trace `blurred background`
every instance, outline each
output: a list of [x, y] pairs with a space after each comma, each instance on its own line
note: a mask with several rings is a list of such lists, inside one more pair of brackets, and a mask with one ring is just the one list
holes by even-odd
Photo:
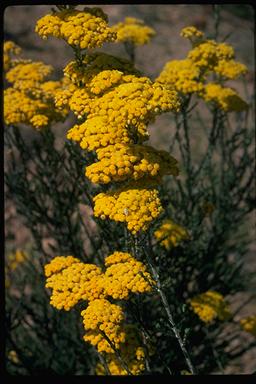
[[[234, 47], [237, 60], [247, 65], [249, 71], [245, 78], [247, 86], [245, 90], [243, 82], [238, 80], [234, 81], [234, 87], [242, 97], [247, 97], [252, 94], [254, 88], [255, 58], [255, 51], [254, 28], [255, 23], [253, 6], [243, 4], [218, 5], [214, 12], [214, 5], [206, 4], [191, 5], [187, 4], [127, 4], [103, 5], [97, 4], [108, 16], [110, 25], [124, 20], [127, 16], [139, 18], [156, 31], [156, 35], [148, 45], [136, 48], [135, 62], [138, 69], [152, 79], [157, 77], [167, 61], [185, 58], [190, 48], [189, 41], [179, 36], [181, 29], [186, 26], [194, 26], [203, 31], [209, 39], [216, 31], [216, 10], [219, 15], [218, 41], [225, 41]], [[62, 77], [62, 70], [73, 57], [73, 51], [64, 41], [53, 38], [42, 40], [34, 31], [37, 20], [51, 11], [51, 5], [27, 5], [25, 6], [10, 6], [5, 9], [4, 16], [4, 40], [12, 40], [22, 48], [24, 58], [51, 64], [55, 69], [55, 78]], [[30, 232], [22, 223], [13, 204], [7, 200], [5, 210], [5, 217], [6, 223], [5, 234], [6, 242], [5, 246], [6, 252], [18, 248], [23, 249], [30, 240]], [[165, 114], [157, 119], [156, 123], [152, 124], [150, 128], [150, 143], [160, 149], [168, 149], [172, 135], [172, 129], [169, 115]], [[225, 373], [245, 373], [255, 371], [256, 349], [254, 348], [227, 368]], [[104, 44], [102, 51], [128, 58], [126, 51], [121, 44]], [[197, 152], [204, 148], [204, 142], [200, 140], [200, 128], [192, 121], [194, 136], [194, 153], [196, 158]], [[254, 241], [247, 256], [246, 264], [250, 271], [255, 270], [255, 257], [256, 245]], [[59, 145], [63, 142], [69, 121], [64, 124], [58, 123], [55, 128], [59, 138]], [[244, 317], [255, 311], [255, 303], [250, 302], [243, 310]], [[255, 217], [249, 220], [248, 230], [255, 236]], [[25, 127], [26, 134], [28, 139], [37, 134], [30, 129]], [[241, 301], [241, 295], [234, 298], [234, 306]], [[250, 295], [255, 287], [248, 287], [248, 296]], [[242, 301], [246, 300], [246, 293], [242, 293]], [[77, 8], [82, 10], [84, 5]]]

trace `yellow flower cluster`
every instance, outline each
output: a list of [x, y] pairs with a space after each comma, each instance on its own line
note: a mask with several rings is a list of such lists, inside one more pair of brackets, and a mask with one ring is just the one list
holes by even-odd
[[[83, 72], [79, 81], [83, 83], [85, 87], [75, 91], [72, 95], [67, 92], [59, 103], [68, 104], [80, 116], [87, 115], [87, 120], [80, 125], [76, 125], [68, 131], [67, 138], [79, 142], [81, 147], [90, 151], [96, 150], [99, 161], [86, 168], [86, 175], [92, 182], [106, 184], [111, 182], [124, 181], [128, 179], [134, 180], [155, 178], [159, 181], [164, 174], [178, 175], [177, 161], [164, 151], [156, 151], [151, 147], [138, 144], [148, 139], [147, 124], [154, 119], [157, 114], [170, 110], [178, 111], [179, 103], [176, 92], [168, 90], [160, 84], [152, 83], [147, 77], [140, 77], [130, 74], [126, 75], [118, 70], [106, 70], [98, 73], [93, 77]], [[146, 230], [149, 224], [161, 211], [161, 204], [155, 191], [130, 187], [122, 191], [118, 191], [107, 194], [101, 194], [95, 197], [94, 215], [103, 218], [107, 216], [114, 220], [128, 223], [128, 229], [135, 233], [141, 229]], [[134, 202], [129, 214], [125, 214], [127, 205], [126, 198]], [[74, 77], [76, 81], [80, 77]]]
[[106, 257], [105, 259], [105, 263], [106, 267], [108, 267], [115, 264], [119, 263], [123, 263], [128, 261], [128, 260], [133, 257], [128, 253], [124, 252], [119, 252], [117, 251], [112, 254]]
[[191, 39], [192, 49], [188, 52], [187, 57], [183, 60], [173, 60], [166, 63], [156, 81], [162, 84], [169, 89], [174, 89], [184, 95], [194, 93], [199, 97], [203, 98], [207, 102], [211, 101], [226, 112], [233, 111], [241, 111], [247, 108], [247, 103], [240, 98], [233, 89], [223, 87], [220, 84], [206, 83], [208, 75], [214, 74], [218, 78], [218, 82], [222, 83], [227, 80], [236, 78], [244, 74], [248, 71], [245, 65], [234, 60], [234, 49], [229, 45], [225, 43], [218, 43], [213, 40], [207, 40], [203, 39], [203, 33], [195, 28], [190, 26], [182, 29], [181, 36]]
[[67, 138], [74, 141], [79, 141], [81, 148], [91, 151], [95, 150], [103, 146], [111, 145], [117, 142], [131, 143], [133, 141], [129, 136], [129, 131], [125, 127], [120, 125], [116, 126], [115, 122], [108, 124], [108, 120], [106, 117], [97, 116], [89, 118], [82, 124], [78, 125], [77, 124], [69, 130], [67, 134]]
[[156, 33], [155, 30], [145, 25], [143, 21], [139, 19], [130, 17], [126, 17], [124, 22], [120, 22], [113, 26], [112, 25], [112, 30], [117, 34], [116, 42], [130, 42], [135, 45], [142, 45], [147, 44]]
[[[100, 284], [101, 276], [101, 269], [93, 264], [86, 264], [79, 262], [79, 259], [71, 258], [69, 256], [69, 259], [65, 260], [58, 258], [57, 261], [53, 260], [49, 265], [46, 265], [45, 274], [53, 273], [47, 278], [46, 285], [47, 288], [53, 288], [50, 304], [58, 309], [64, 308], [67, 312], [80, 300], [85, 300], [89, 301], [104, 297], [103, 288], [102, 284]], [[55, 270], [57, 272], [51, 272]]]
[[[144, 369], [142, 360], [144, 355], [143, 351], [138, 345], [134, 345], [135, 348], [132, 355], [131, 346], [133, 342], [131, 335], [130, 328], [124, 326], [124, 314], [120, 306], [111, 303], [105, 298], [109, 296], [115, 299], [127, 299], [130, 293], [139, 293], [148, 292], [152, 290], [151, 284], [155, 283], [142, 263], [134, 259], [130, 254], [121, 252], [115, 252], [111, 255], [105, 258], [105, 262], [106, 270], [104, 274], [97, 265], [89, 264], [85, 264], [72, 256], [59, 256], [54, 258], [50, 263], [45, 266], [46, 283], [46, 287], [53, 290], [51, 297], [50, 304], [58, 309], [70, 310], [79, 300], [84, 300], [88, 301], [88, 305], [86, 309], [81, 312], [83, 318], [83, 322], [86, 333], [83, 339], [96, 347], [98, 351], [113, 354], [114, 352], [111, 342], [117, 350], [123, 345], [123, 352], [129, 366], [134, 373]], [[127, 354], [129, 350], [129, 356], [125, 354], [128, 346]], [[118, 364], [116, 360], [114, 364]]]
[[[145, 369], [145, 352], [141, 344], [140, 336], [137, 328], [133, 325], [124, 325], [125, 335], [125, 342], [120, 345], [120, 354], [122, 359], [126, 364], [130, 372], [134, 375], [140, 375]], [[106, 357], [106, 362], [111, 375], [127, 375], [127, 372], [121, 364], [114, 353], [109, 353]], [[105, 375], [105, 370], [102, 364], [99, 363], [96, 367], [96, 375]]]
[[133, 258], [130, 254], [121, 252], [116, 252], [105, 259], [105, 265], [108, 266], [105, 272], [104, 288], [107, 295], [111, 296], [115, 299], [128, 299], [130, 292], [135, 293], [141, 293], [148, 292], [152, 290], [152, 288], [150, 284], [154, 284], [154, 281], [146, 270], [145, 265], [141, 262]]
[[109, 90], [112, 86], [116, 85], [121, 82], [123, 75], [124, 74], [120, 71], [116, 70], [104, 70], [92, 78], [89, 88], [90, 92], [96, 95], [97, 95], [101, 94], [107, 90]]
[[13, 68], [8, 71], [6, 75], [6, 79], [11, 83], [13, 83], [13, 87], [23, 91], [35, 88], [39, 83], [43, 82], [46, 77], [51, 73], [53, 69], [50, 65], [46, 65], [41, 62], [34, 62], [30, 61], [32, 62], [18, 63]]
[[125, 333], [122, 326], [124, 319], [124, 315], [121, 307], [115, 304], [111, 304], [108, 300], [104, 299], [97, 299], [91, 302], [90, 302], [87, 308], [81, 312], [83, 319], [84, 328], [88, 331], [84, 337], [84, 340], [89, 342], [93, 345], [97, 347], [98, 351], [101, 352], [113, 353], [114, 351], [108, 341], [100, 331], [104, 332], [105, 334], [113, 344], [116, 349], [119, 349], [120, 343], [123, 343], [125, 340]]
[[214, 67], [214, 72], [227, 79], [234, 79], [238, 77], [247, 73], [248, 71], [247, 67], [243, 64], [239, 62], [237, 62], [233, 60], [225, 61], [227, 60], [219, 60], [218, 64]]
[[230, 111], [235, 111], [239, 112], [248, 108], [248, 104], [232, 89], [227, 87], [222, 87], [221, 85], [214, 83], [208, 83], [205, 87], [202, 96], [205, 101], [209, 102], [213, 102], [217, 104], [219, 108], [220, 108], [227, 112]]
[[58, 256], [54, 258], [50, 263], [46, 264], [44, 268], [45, 276], [48, 277], [70, 266], [75, 263], [79, 262], [80, 260], [71, 256]]
[[181, 93], [186, 94], [198, 92], [202, 91], [203, 87], [203, 83], [201, 77], [200, 69], [189, 59], [182, 60], [173, 60], [166, 63], [162, 71], [156, 81], [167, 86], [167, 87], [171, 89], [173, 88]]
[[34, 115], [30, 120], [31, 125], [32, 124], [34, 128], [38, 129], [42, 129], [40, 128], [47, 126], [48, 122], [49, 122], [49, 118], [47, 116], [40, 114], [36, 114], [38, 115]]
[[72, 10], [64, 10], [60, 12], [56, 12], [51, 15], [47, 15], [38, 20], [35, 30], [44, 40], [51, 36], [64, 39], [69, 45], [83, 49], [93, 48], [102, 46], [104, 42], [111, 42], [116, 40], [116, 33], [108, 26], [106, 13], [105, 15], [102, 10], [98, 8], [84, 8], [84, 11]]
[[203, 322], [208, 323], [212, 322], [216, 317], [220, 320], [227, 320], [230, 318], [231, 314], [228, 307], [228, 304], [224, 301], [224, 297], [219, 293], [215, 291], [208, 291], [204, 293], [196, 296], [188, 301], [190, 304], [191, 308], [199, 317]]
[[59, 109], [55, 107], [54, 100], [55, 92], [62, 87], [62, 81], [45, 81], [45, 79], [52, 71], [52, 67], [41, 62], [33, 62], [30, 60], [18, 60], [12, 61], [12, 65], [5, 75], [8, 82], [13, 84], [4, 91], [4, 120], [7, 125], [23, 123], [28, 125], [32, 125], [35, 129], [40, 129], [46, 126], [52, 121], [58, 121], [63, 119], [67, 113], [67, 109]]
[[47, 39], [49, 36], [53, 36], [57, 38], [61, 38], [61, 34], [60, 30], [62, 22], [61, 17], [59, 17], [63, 14], [55, 12], [57, 13], [55, 13], [50, 15], [46, 15], [41, 18], [38, 20], [35, 28], [35, 32], [39, 34], [39, 36], [43, 38], [43, 39]]
[[178, 174], [177, 161], [165, 151], [158, 151], [151, 147], [146, 145], [122, 144], [113, 144], [96, 151], [99, 161], [91, 165], [86, 168], [86, 176], [94, 183], [105, 183], [123, 181], [129, 179], [137, 180], [145, 177], [154, 177], [158, 175], [160, 178], [164, 175], [169, 174], [176, 175]]
[[53, 291], [51, 298], [51, 304], [59, 309], [63, 308], [68, 310], [80, 300], [85, 300], [89, 301], [110, 296], [115, 299], [127, 299], [130, 293], [139, 293], [148, 292], [152, 290], [151, 284], [155, 284], [153, 280], [143, 264], [135, 259], [129, 253], [115, 252], [111, 255], [105, 258], [106, 271], [103, 273], [100, 268], [92, 264], [85, 264], [72, 256], [56, 256], [49, 264], [45, 265], [46, 287], [51, 288]]
[[44, 104], [39, 100], [35, 100], [31, 98], [24, 93], [9, 86], [4, 92], [4, 120], [7, 125], [13, 124], [24, 123], [30, 124], [30, 119], [35, 115], [39, 113], [37, 112], [43, 110]]
[[[45, 274], [47, 278], [46, 287], [53, 289], [51, 297], [50, 304], [58, 309], [70, 310], [79, 300], [85, 300], [89, 302], [87, 308], [81, 312], [83, 318], [83, 322], [86, 333], [83, 339], [96, 347], [99, 352], [114, 353], [111, 343], [119, 350], [123, 344], [122, 352], [132, 372], [138, 372], [143, 369], [143, 350], [136, 344], [131, 354], [131, 347], [134, 341], [131, 335], [130, 328], [124, 326], [124, 314], [121, 307], [111, 303], [105, 297], [110, 296], [116, 299], [127, 299], [130, 293], [140, 293], [152, 291], [151, 285], [154, 281], [142, 263], [134, 259], [130, 254], [121, 252], [115, 252], [111, 255], [105, 258], [105, 263], [106, 269], [105, 274], [101, 272], [100, 268], [95, 265], [81, 263], [78, 259], [71, 256], [58, 256], [45, 266]], [[114, 364], [119, 364], [116, 360]], [[125, 354], [129, 352], [129, 356]]]
[[57, 107], [64, 107], [68, 106], [79, 118], [94, 111], [93, 103], [96, 96], [100, 95], [127, 79], [125, 76], [129, 74], [139, 74], [139, 73], [130, 62], [124, 59], [120, 59], [110, 55], [101, 52], [84, 56], [82, 63], [74, 61], [70, 62], [64, 69], [64, 73], [66, 81], [62, 83], [64, 87], [55, 94], [55, 102]]
[[15, 270], [18, 266], [28, 260], [28, 256], [27, 253], [21, 250], [17, 249], [15, 253], [12, 253], [8, 254], [7, 259], [7, 268], [11, 270], [11, 271]]
[[198, 30], [196, 27], [192, 26], [189, 26], [182, 29], [180, 35], [181, 36], [185, 38], [191, 39], [196, 38], [202, 38], [204, 35], [204, 33]]
[[[120, 59], [107, 54], [97, 52], [92, 54], [85, 54], [78, 60], [70, 62], [64, 69], [64, 73], [67, 80], [62, 82], [62, 89], [55, 90], [55, 104], [57, 108], [69, 108], [82, 120], [67, 131], [67, 138], [78, 142], [83, 149], [97, 152], [98, 162], [87, 167], [86, 172], [87, 177], [93, 182], [107, 184], [111, 182], [135, 181], [142, 179], [143, 183], [135, 188], [130, 185], [132, 200], [136, 206], [140, 206], [138, 213], [134, 212], [128, 216], [123, 214], [126, 206], [123, 206], [124, 200], [130, 193], [127, 185], [123, 195], [117, 196], [121, 191], [113, 192], [114, 198], [119, 200], [118, 207], [122, 210], [113, 215], [114, 220], [126, 222], [134, 234], [141, 229], [146, 230], [149, 224], [162, 210], [156, 190], [146, 191], [145, 185], [153, 187], [165, 174], [178, 175], [177, 161], [164, 151], [157, 151], [150, 147], [143, 147], [142, 143], [149, 138], [147, 125], [154, 120], [156, 116], [164, 112], [171, 111], [178, 112], [180, 108], [180, 102], [176, 91], [168, 89], [158, 82], [153, 82], [148, 78], [141, 75], [128, 60]], [[62, 37], [64, 25], [72, 20], [83, 18], [85, 12], [65, 10], [61, 14], [56, 13], [49, 18], [49, 15], [39, 21], [36, 30], [43, 36], [48, 36], [54, 29], [56, 37]], [[95, 199], [95, 216], [108, 217], [108, 213], [98, 213], [103, 195]], [[130, 26], [138, 26], [149, 34], [149, 30], [139, 21], [127, 18], [126, 23]], [[139, 197], [143, 196], [144, 190], [145, 194], [140, 205]], [[97, 16], [91, 11], [87, 10], [89, 15]], [[95, 28], [95, 34], [101, 31]], [[136, 199], [137, 189], [139, 193]], [[81, 24], [78, 19], [77, 25]]]
[[[38, 94], [40, 94], [45, 100], [54, 99], [55, 95], [55, 94], [63, 85], [63, 80], [61, 81], [46, 81], [42, 83], [39, 85]], [[40, 92], [41, 90], [41, 94]]]
[[197, 45], [189, 52], [187, 57], [198, 67], [205, 70], [209, 71], [213, 71], [216, 65], [218, 65], [219, 60], [229, 60], [233, 59], [234, 55], [234, 51], [232, 47], [225, 43], [218, 43], [213, 40], [206, 40], [201, 42], [201, 43]]
[[61, 87], [55, 90], [54, 99], [55, 106], [59, 109], [65, 110], [66, 108], [70, 109], [69, 102], [72, 96], [79, 88], [77, 88], [75, 84], [74, 84], [66, 77], [64, 77], [61, 83]]
[[190, 238], [188, 231], [184, 228], [177, 224], [171, 220], [166, 220], [154, 233], [155, 237], [160, 241], [161, 240], [160, 244], [164, 246], [167, 249], [171, 249], [172, 247], [176, 247], [181, 241], [186, 240]]
[[14, 350], [10, 350], [8, 354], [8, 358], [15, 364], [19, 364], [20, 362], [20, 360], [18, 356], [16, 351]]
[[7, 125], [23, 123], [29, 125], [31, 125], [35, 128], [41, 128], [47, 125], [49, 121], [55, 121], [62, 120], [67, 112], [63, 110], [61, 111], [56, 110], [52, 99], [45, 100], [29, 96], [25, 91], [21, 91], [15, 88], [9, 87], [4, 92], [4, 120]]
[[[86, 168], [86, 176], [94, 183], [107, 183], [128, 180], [134, 180], [155, 178], [159, 181], [164, 174], [178, 175], [177, 161], [164, 151], [157, 151], [148, 146], [143, 146], [139, 144], [148, 139], [147, 124], [154, 119], [156, 115], [165, 111], [172, 110], [178, 111], [179, 103], [176, 92], [165, 89], [161, 84], [153, 83], [147, 77], [138, 77], [134, 75], [126, 75], [122, 72], [117, 70], [105, 70], [91, 77], [84, 89], [75, 91], [68, 101], [71, 108], [80, 116], [87, 114], [87, 118], [85, 122], [70, 129], [67, 134], [67, 138], [79, 142], [81, 147], [90, 151], [96, 150], [99, 161]], [[94, 214], [102, 218], [109, 217], [114, 220], [128, 223], [128, 229], [136, 233], [139, 229], [146, 230], [149, 224], [161, 211], [160, 201], [157, 197], [157, 191], [151, 191], [135, 189], [130, 187], [122, 191], [117, 191], [106, 195], [102, 194], [95, 197], [95, 203]], [[129, 215], [123, 213], [128, 204], [124, 202], [128, 198], [132, 200], [137, 208], [132, 208]], [[111, 209], [108, 204], [116, 207], [110, 216]], [[104, 78], [109, 79], [104, 82]]]
[[240, 324], [243, 330], [250, 333], [256, 337], [256, 315], [252, 315], [240, 320]]
[[100, 193], [93, 198], [95, 204], [94, 209], [94, 215], [103, 219], [107, 217], [118, 222], [123, 222], [127, 223], [127, 228], [134, 234], [141, 230], [146, 231], [149, 225], [163, 210], [158, 196], [158, 192], [156, 189], [134, 188], [127, 187], [113, 192]]
[[148, 133], [146, 128], [146, 124], [154, 119], [160, 113], [172, 110], [178, 110], [179, 104], [176, 93], [166, 89], [159, 84], [155, 85], [147, 77], [138, 77], [131, 75], [126, 77], [127, 82], [119, 85], [102, 96], [92, 100], [86, 111], [89, 113], [85, 122], [80, 125], [76, 125], [68, 131], [67, 138], [79, 141], [80, 145], [83, 149], [94, 150], [109, 145], [120, 143], [132, 143], [138, 136], [141, 142], [148, 139]]
[[21, 250], [18, 249], [14, 252], [10, 252], [12, 253], [7, 254], [6, 258], [5, 269], [5, 287], [8, 288], [11, 286], [13, 280], [12, 277], [12, 272], [16, 270], [17, 268], [28, 260], [28, 254], [25, 252]]
[[86, 89], [82, 88], [75, 89], [74, 93], [69, 90], [72, 89], [72, 86], [67, 89], [61, 94], [61, 92], [56, 96], [55, 100], [56, 106], [58, 102], [59, 103], [63, 105], [68, 104], [68, 106], [73, 113], [79, 118], [81, 118], [86, 115], [90, 113], [90, 109], [92, 98], [91, 96]]
[[13, 42], [11, 41], [5, 41], [3, 45], [3, 61], [4, 71], [6, 71], [10, 69], [12, 65], [13, 61], [12, 56], [16, 56], [20, 54], [21, 52], [21, 48]]

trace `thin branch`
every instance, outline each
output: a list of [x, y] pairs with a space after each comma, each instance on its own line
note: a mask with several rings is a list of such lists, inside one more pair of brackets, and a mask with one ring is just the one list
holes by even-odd
[[101, 334], [107, 341], [110, 345], [111, 347], [114, 351], [116, 355], [116, 356], [120, 363], [123, 369], [125, 369], [128, 374], [129, 375], [133, 375], [129, 369], [129, 368], [125, 361], [123, 360], [121, 355], [119, 351], [115, 346], [114, 344], [109, 338], [106, 334], [105, 332], [98, 328], [98, 329]]
[[143, 250], [147, 260], [148, 264], [149, 265], [152, 272], [153, 277], [156, 282], [156, 286], [155, 289], [158, 293], [160, 296], [163, 306], [165, 310], [172, 330], [179, 344], [190, 372], [194, 375], [197, 373], [195, 368], [192, 362], [189, 354], [183, 341], [179, 331], [174, 321], [173, 317], [171, 313], [167, 299], [162, 289], [160, 280], [153, 261], [150, 254], [149, 249], [145, 250], [145, 247], [143, 247]]

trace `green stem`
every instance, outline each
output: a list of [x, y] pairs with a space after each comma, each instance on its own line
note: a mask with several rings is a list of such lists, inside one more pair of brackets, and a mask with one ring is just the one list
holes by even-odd
[[149, 265], [152, 272], [153, 277], [156, 282], [156, 288], [155, 288], [157, 292], [160, 296], [163, 306], [165, 310], [172, 330], [178, 342], [183, 354], [188, 367], [191, 373], [194, 375], [197, 373], [195, 368], [192, 362], [189, 354], [185, 345], [171, 313], [167, 299], [165, 294], [163, 291], [159, 277], [156, 268], [152, 259], [150, 253], [143, 248], [144, 253], [146, 257], [148, 264]]

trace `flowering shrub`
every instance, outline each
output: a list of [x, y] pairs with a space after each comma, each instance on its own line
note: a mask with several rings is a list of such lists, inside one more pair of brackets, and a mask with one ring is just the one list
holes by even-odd
[[[21, 58], [21, 48], [9, 40], [4, 45], [4, 63], [6, 87], [4, 94], [5, 141], [10, 155], [6, 177], [7, 196], [13, 199], [33, 237], [32, 256], [26, 257], [26, 264], [16, 251], [16, 260], [9, 263], [14, 274], [18, 263], [24, 264], [22, 271], [15, 279], [21, 286], [18, 291], [9, 284], [6, 292], [8, 337], [7, 347], [8, 371], [22, 374], [44, 372], [54, 374], [95, 375], [191, 374], [210, 373], [231, 361], [234, 356], [226, 348], [231, 340], [220, 335], [220, 329], [236, 322], [229, 305], [232, 295], [245, 287], [240, 256], [248, 250], [249, 238], [232, 244], [233, 236], [251, 209], [253, 176], [250, 167], [253, 156], [249, 142], [252, 137], [251, 129], [229, 128], [229, 116], [233, 111], [241, 120], [251, 110], [250, 100], [245, 100], [232, 88], [226, 86], [226, 81], [246, 75], [246, 65], [236, 61], [233, 46], [206, 37], [194, 25], [183, 28], [180, 35], [190, 41], [191, 49], [184, 59], [168, 61], [154, 81], [136, 69], [135, 48], [149, 43], [157, 32], [140, 20], [130, 17], [112, 26], [102, 8], [60, 5], [37, 21], [35, 32], [44, 40], [50, 37], [64, 40], [72, 49], [75, 58], [63, 68], [63, 77], [57, 80], [47, 79], [54, 69], [48, 65]], [[197, 164], [192, 158], [190, 119], [200, 103], [207, 107], [214, 123], [207, 130], [207, 151]], [[149, 146], [149, 126], [159, 115], [168, 113], [175, 124], [170, 151]], [[130, 60], [96, 50], [106, 43], [124, 44]], [[57, 121], [69, 124], [62, 148], [56, 147], [53, 126]], [[21, 131], [24, 125], [35, 130], [37, 139], [29, 146]], [[239, 322], [245, 331], [255, 334], [253, 316]], [[23, 302], [22, 312], [15, 314], [15, 301]], [[47, 236], [53, 240], [49, 250], [44, 249], [44, 241]], [[81, 211], [84, 206], [90, 209], [90, 214]], [[237, 149], [242, 160], [237, 163]], [[232, 251], [234, 262], [230, 262]]]

